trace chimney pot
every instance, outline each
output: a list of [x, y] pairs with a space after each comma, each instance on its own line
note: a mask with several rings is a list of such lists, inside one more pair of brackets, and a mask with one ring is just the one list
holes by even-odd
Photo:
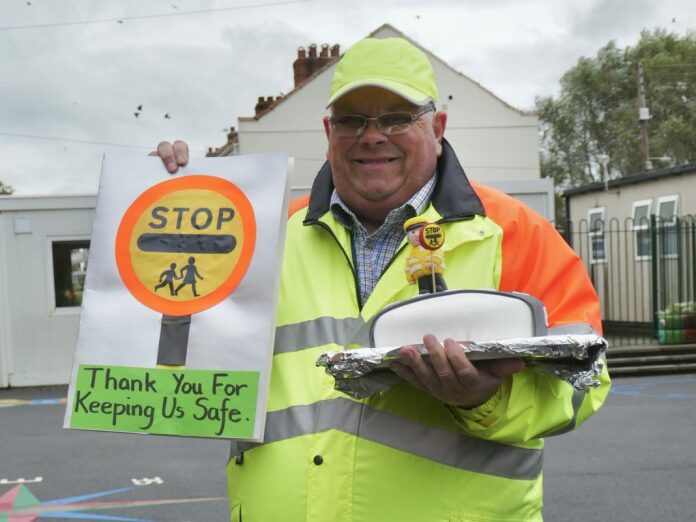
[[267, 97], [261, 96], [260, 96], [257, 103], [255, 107], [255, 114], [257, 115], [266, 110], [272, 103], [272, 97], [265, 98]]
[[321, 44], [320, 54], [317, 56], [317, 44], [313, 43], [308, 46], [308, 56], [304, 47], [299, 47], [298, 52], [298, 57], [293, 63], [293, 67], [295, 87], [301, 85], [310, 77], [329, 63], [336, 61], [339, 57], [339, 45], [335, 43], [332, 47], [327, 43]]

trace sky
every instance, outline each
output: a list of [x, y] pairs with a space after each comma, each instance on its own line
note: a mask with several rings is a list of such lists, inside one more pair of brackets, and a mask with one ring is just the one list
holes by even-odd
[[162, 140], [184, 139], [190, 144], [192, 156], [203, 156], [208, 148], [224, 145], [228, 127], [237, 125], [237, 117], [252, 116], [258, 96], [277, 96], [293, 89], [292, 63], [300, 46], [339, 43], [342, 51], [386, 22], [510, 104], [521, 109], [533, 109], [536, 96], [558, 96], [560, 77], [583, 56], [591, 57], [612, 39], [621, 47], [635, 45], [642, 29], [664, 28], [681, 36], [696, 29], [696, 11], [691, 0], [433, 0], [147, 0], [0, 0], [0, 181], [13, 186], [16, 195], [96, 194], [103, 153], [112, 151], [147, 154]]

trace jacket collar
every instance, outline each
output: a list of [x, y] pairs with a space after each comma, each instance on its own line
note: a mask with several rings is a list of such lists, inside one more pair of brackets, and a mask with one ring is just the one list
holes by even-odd
[[[443, 138], [442, 143], [443, 151], [437, 162], [437, 181], [430, 202], [441, 217], [441, 221], [458, 220], [472, 218], [476, 215], [485, 216], [485, 211], [481, 201], [469, 182], [450, 144]], [[334, 187], [331, 169], [326, 161], [317, 174], [312, 187], [308, 211], [303, 224], [309, 224], [318, 220], [329, 211], [330, 200]]]

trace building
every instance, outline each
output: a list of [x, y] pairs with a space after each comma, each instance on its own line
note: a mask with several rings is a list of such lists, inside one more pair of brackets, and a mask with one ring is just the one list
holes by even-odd
[[[522, 200], [548, 219], [554, 219], [553, 181], [540, 178], [540, 169], [537, 114], [514, 108], [416, 43], [410, 40], [429, 57], [433, 66], [440, 93], [439, 108], [448, 112], [447, 138], [453, 146], [468, 176], [477, 181], [491, 185]], [[293, 65], [294, 89], [282, 97], [259, 97], [254, 116], [239, 118], [237, 130], [232, 129], [227, 144], [218, 149], [209, 149], [209, 155], [248, 154], [282, 150], [295, 158], [294, 171], [290, 179], [291, 196], [296, 196], [309, 192], [316, 173], [325, 161], [326, 141], [322, 120], [328, 113], [321, 101], [327, 99], [334, 68], [339, 56], [339, 46], [324, 44], [318, 53], [316, 45], [300, 49]], [[368, 36], [374, 37], [407, 37], [390, 25], [384, 24]]]
[[96, 196], [56, 196], [34, 197], [0, 196], [0, 387], [37, 385], [64, 384], [69, 381], [79, 321], [80, 308]]
[[602, 302], [604, 323], [624, 330], [634, 328], [654, 331], [658, 325], [660, 312], [675, 304], [694, 301], [696, 292], [696, 163], [650, 171], [601, 183], [595, 183], [567, 190], [563, 193], [568, 219], [572, 225], [569, 235], [573, 247], [583, 260]]
[[696, 182], [696, 163], [649, 171], [604, 182], [594, 183], [564, 191], [562, 195], [565, 199], [568, 219], [576, 223], [585, 218], [589, 222], [631, 219], [637, 223], [642, 219], [654, 214], [664, 219], [670, 219], [675, 216], [696, 214], [696, 192], [693, 187]]

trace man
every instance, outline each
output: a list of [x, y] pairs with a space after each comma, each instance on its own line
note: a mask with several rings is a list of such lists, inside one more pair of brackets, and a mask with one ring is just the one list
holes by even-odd
[[[402, 360], [392, 368], [405, 381], [382, 394], [357, 402], [333, 390], [333, 380], [314, 364], [322, 351], [366, 345], [365, 323], [387, 305], [416, 296], [418, 289], [407, 282], [403, 270], [407, 251], [402, 224], [418, 214], [442, 226], [447, 238], [444, 248], [449, 289], [477, 288], [531, 293], [545, 304], [551, 331], [585, 332], [601, 329], [597, 298], [579, 259], [546, 221], [519, 202], [489, 188], [469, 182], [445, 138], [446, 114], [433, 109], [438, 96], [432, 69], [425, 55], [404, 39], [364, 39], [348, 51], [336, 66], [329, 101], [331, 116], [323, 119], [328, 142], [327, 162], [318, 173], [309, 197], [293, 202], [288, 223], [265, 438], [263, 444], [234, 443], [227, 467], [232, 520], [257, 521], [541, 521], [541, 481], [542, 437], [570, 430], [599, 408], [609, 389], [605, 370], [600, 389], [575, 394], [569, 384], [524, 368], [522, 361], [510, 358], [473, 366], [453, 340], [424, 335], [431, 362], [426, 362], [413, 347], [402, 348]], [[180, 142], [159, 144], [158, 153], [171, 173], [188, 161], [188, 148]]]

